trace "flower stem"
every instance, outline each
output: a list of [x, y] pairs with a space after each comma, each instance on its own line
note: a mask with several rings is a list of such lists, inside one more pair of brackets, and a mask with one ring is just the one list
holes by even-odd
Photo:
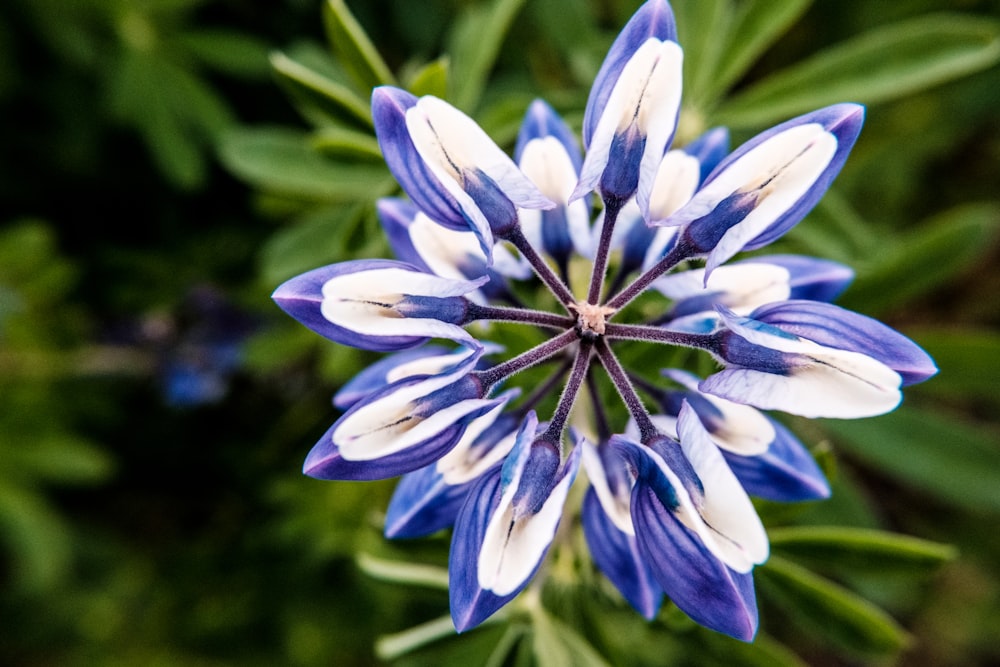
[[607, 265], [613, 230], [622, 207], [624, 203], [615, 198], [605, 199], [604, 220], [598, 247], [595, 256], [587, 302], [596, 306], [601, 296]]
[[654, 326], [607, 323], [605, 327], [605, 337], [613, 339], [624, 339], [663, 343], [708, 351], [715, 352], [717, 347], [717, 336], [713, 334], [699, 334], [675, 331]]
[[598, 438], [602, 442], [607, 440], [612, 434], [606, 411], [601, 400], [595, 376], [592, 367], [588, 371], [586, 379], [586, 383], [589, 395], [591, 400]]
[[573, 327], [575, 323], [575, 319], [546, 312], [520, 308], [512, 308], [478, 304], [470, 302], [467, 308], [467, 313], [463, 324], [479, 320], [516, 322], [560, 329], [567, 329]]
[[692, 257], [692, 249], [680, 239], [667, 254], [656, 264], [637, 278], [624, 289], [609, 300], [605, 305], [618, 310], [626, 305], [638, 296], [658, 278], [684, 260]]
[[530, 244], [520, 228], [515, 225], [502, 238], [515, 246], [515, 247], [529, 263], [538, 277], [550, 290], [557, 299], [566, 307], [577, 301], [564, 282], [556, 275], [545, 261]]
[[566, 358], [552, 375], [534, 389], [521, 403], [517, 405], [516, 412], [523, 415], [533, 408], [542, 400], [548, 396], [551, 391], [564, 377], [573, 363], [573, 359]]
[[485, 395], [499, 382], [554, 355], [578, 339], [578, 335], [575, 330], [569, 329], [561, 334], [519, 355], [488, 369], [474, 372], [482, 386]]
[[636, 421], [643, 442], [656, 435], [657, 431], [652, 422], [649, 414], [634, 388], [627, 374], [605, 340], [600, 340], [596, 346], [597, 356], [617, 389], [630, 414]]
[[569, 378], [564, 388], [555, 412], [542, 438], [557, 443], [561, 443], [561, 436], [577, 396], [587, 374], [590, 364], [591, 353], [594, 346], [593, 342], [587, 339], [581, 339]]

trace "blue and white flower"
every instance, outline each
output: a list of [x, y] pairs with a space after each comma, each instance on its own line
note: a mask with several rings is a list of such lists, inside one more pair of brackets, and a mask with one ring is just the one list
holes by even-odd
[[[306, 458], [305, 473], [322, 479], [364, 480], [404, 475], [389, 506], [385, 529], [389, 537], [417, 537], [452, 527], [449, 602], [459, 632], [479, 625], [541, 576], [547, 552], [580, 545], [562, 534], [582, 526], [593, 561], [642, 616], [655, 617], [665, 596], [701, 625], [749, 641], [758, 628], [752, 569], [769, 557], [768, 538], [748, 495], [788, 502], [829, 496], [829, 485], [806, 447], [764, 409], [812, 417], [854, 418], [886, 413], [899, 405], [903, 387], [934, 375], [935, 364], [915, 343], [884, 325], [829, 303], [852, 281], [851, 269], [829, 261], [780, 253], [728, 261], [775, 241], [807, 215], [845, 163], [864, 122], [864, 107], [846, 102], [800, 116], [759, 134], [728, 155], [728, 132], [717, 127], [686, 146], [672, 146], [680, 109], [682, 53], [667, 0], [648, 0], [613, 43], [590, 93], [583, 120], [583, 156], [568, 126], [542, 101], [528, 107], [512, 160], [466, 115], [440, 99], [382, 86], [371, 95], [374, 126], [387, 164], [410, 199], [380, 199], [378, 213], [398, 260], [356, 260], [318, 269], [279, 286], [273, 297], [292, 317], [337, 343], [392, 353], [345, 385], [334, 400], [345, 411]], [[678, 369], [623, 368], [617, 349], [621, 340], [691, 348], [723, 366], [703, 379]], [[661, 310], [644, 322], [624, 322], [631, 301], [650, 291]], [[589, 261], [590, 281], [579, 294], [569, 283]], [[578, 496], [569, 493], [582, 463], [590, 488]], [[533, 309], [530, 299], [545, 289], [541, 303], [556, 303], [558, 312]], [[605, 406], [601, 384], [613, 386], [621, 402]], [[589, 394], [592, 409], [573, 411], [579, 393]], [[467, 327], [474, 322], [494, 343], [481, 343]], [[524, 324], [525, 336], [510, 335], [510, 324]], [[565, 514], [579, 512], [580, 521], [562, 521]]]

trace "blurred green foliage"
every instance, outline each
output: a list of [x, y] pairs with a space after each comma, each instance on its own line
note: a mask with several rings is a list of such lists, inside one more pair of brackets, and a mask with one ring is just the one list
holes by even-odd
[[[0, 662], [7, 664], [424, 664], [823, 664], [988, 665], [1000, 660], [1000, 539], [988, 527], [1000, 514], [1000, 244], [1000, 68], [1000, 5], [994, 0], [867, 2], [860, 0], [674, 0], [687, 71], [680, 140], [718, 123], [731, 125], [736, 143], [765, 126], [829, 102], [848, 100], [869, 104], [865, 131], [831, 194], [780, 246], [849, 263], [859, 274], [841, 304], [888, 321], [924, 345], [940, 363], [941, 376], [910, 391], [901, 410], [876, 420], [792, 423], [832, 476], [835, 496], [828, 502], [796, 507], [761, 504], [776, 556], [758, 572], [763, 634], [750, 647], [700, 629], [671, 607], [647, 625], [578, 556], [554, 553], [545, 590], [480, 630], [453, 639], [442, 582], [448, 536], [412, 543], [386, 543], [379, 524], [392, 484], [321, 483], [301, 477], [299, 467], [309, 446], [335, 417], [328, 396], [373, 356], [324, 343], [276, 313], [266, 297], [281, 279], [329, 262], [388, 253], [373, 211], [374, 199], [398, 190], [380, 159], [367, 109], [371, 86], [391, 82], [448, 99], [473, 115], [500, 144], [510, 147], [527, 102], [542, 95], [578, 127], [592, 79], [613, 37], [638, 4], [635, 0], [435, 0], [427, 3], [290, 0], [257, 6], [225, 0], [12, 0], [0, 6], [0, 116], [5, 150], [0, 163], [0, 471]], [[199, 328], [185, 301], [206, 284], [259, 324], [227, 381], [227, 400], [180, 409], [169, 405], [165, 378]]]

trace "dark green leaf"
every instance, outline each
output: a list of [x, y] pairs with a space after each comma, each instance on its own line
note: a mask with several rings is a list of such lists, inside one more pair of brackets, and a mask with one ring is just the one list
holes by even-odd
[[996, 405], [1000, 404], [1000, 333], [993, 331], [945, 328], [908, 329], [907, 333], [923, 347], [934, 359], [940, 369], [940, 373], [927, 383], [914, 387], [911, 391], [944, 396], [961, 397], [974, 400], [989, 401]]
[[846, 101], [870, 104], [891, 100], [991, 66], [1000, 58], [1000, 25], [992, 20], [953, 14], [941, 14], [922, 17], [878, 29], [817, 54], [804, 62], [775, 74], [728, 101], [720, 108], [716, 121], [733, 127], [764, 126], [825, 105]]
[[270, 239], [261, 252], [261, 275], [268, 284], [277, 284], [303, 272], [346, 259], [349, 238], [362, 218], [363, 204], [348, 208], [342, 207], [324, 208], [306, 216], [295, 224], [278, 232]]
[[600, 655], [587, 641], [568, 626], [540, 609], [532, 614], [533, 650], [537, 664], [549, 667], [608, 667], [608, 663]]
[[790, 620], [815, 634], [819, 638], [856, 653], [870, 656], [894, 653], [907, 644], [908, 636], [900, 626], [881, 609], [846, 589], [808, 570], [776, 556], [772, 556], [765, 564], [756, 570], [762, 583], [759, 588], [762, 595], [772, 598], [784, 607]]
[[866, 312], [876, 312], [901, 306], [939, 286], [975, 265], [975, 260], [991, 248], [1000, 227], [1000, 208], [991, 204], [971, 204], [955, 208], [936, 216], [892, 245], [886, 246], [873, 259], [872, 265], [859, 270], [856, 279], [841, 301], [845, 307]]
[[256, 37], [230, 30], [212, 29], [201, 29], [183, 33], [174, 38], [178, 43], [208, 67], [230, 75], [253, 79], [264, 77], [268, 71], [268, 56], [270, 49], [268, 45]]
[[265, 128], [249, 129], [243, 128], [227, 133], [220, 145], [220, 156], [223, 162], [233, 173], [258, 187], [320, 201], [372, 201], [379, 196], [387, 194], [395, 187], [393, 180], [384, 167], [338, 163], [324, 158], [311, 148], [309, 135], [297, 131], [278, 128]]
[[702, 108], [705, 98], [705, 93], [717, 70], [717, 63], [723, 49], [727, 44], [725, 36], [734, 17], [734, 11], [731, 0], [685, 0], [672, 3], [678, 30], [678, 40], [684, 51], [684, 91], [686, 102]]
[[385, 84], [395, 84], [394, 77], [363, 29], [350, 12], [343, 0], [327, 0], [324, 9], [324, 23], [329, 41], [333, 51], [361, 89], [366, 90]]
[[474, 109], [479, 100], [488, 77], [494, 65], [502, 44], [517, 14], [524, 5], [525, 0], [494, 0], [489, 6], [471, 6], [457, 21], [449, 39], [449, 49], [452, 59], [451, 97], [456, 106], [466, 111]]
[[360, 159], [382, 163], [382, 155], [377, 140], [369, 134], [339, 127], [330, 127], [320, 129], [312, 136], [311, 146], [324, 155], [333, 158], [344, 158], [347, 162]]
[[890, 477], [911, 485], [944, 501], [978, 512], [1000, 512], [1000, 440], [995, 430], [981, 427], [928, 410], [905, 408], [871, 420], [825, 420], [822, 426], [835, 435], [837, 444]]
[[953, 547], [909, 536], [876, 530], [828, 526], [800, 526], [771, 529], [769, 535], [772, 549], [784, 555], [863, 570], [906, 570], [935, 568], [958, 555]]

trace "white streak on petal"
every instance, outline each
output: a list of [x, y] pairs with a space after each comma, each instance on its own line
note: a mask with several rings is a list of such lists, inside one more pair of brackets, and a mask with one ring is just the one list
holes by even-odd
[[585, 439], [579, 443], [583, 448], [581, 456], [583, 466], [590, 482], [605, 512], [617, 528], [623, 533], [634, 536], [635, 531], [630, 512], [630, 496], [626, 495], [622, 497], [615, 496], [610, 488], [603, 462], [595, 446]]
[[679, 414], [678, 425], [681, 447], [702, 483], [704, 490], [703, 505], [695, 508], [704, 525], [712, 534], [714, 545], [706, 540], [706, 545], [732, 568], [743, 573], [767, 559], [769, 551], [768, 539], [764, 528], [749, 497], [726, 463], [720, 451], [709, 439], [709, 435], [689, 405], [684, 404]]
[[791, 296], [791, 276], [787, 269], [773, 264], [747, 262], [719, 267], [706, 278], [706, 269], [698, 268], [667, 275], [655, 282], [654, 287], [670, 299], [677, 300], [713, 293], [718, 294], [717, 302], [741, 315], [747, 315], [761, 305], [787, 299]]
[[681, 150], [671, 150], [664, 155], [657, 170], [645, 218], [648, 221], [658, 220], [666, 218], [678, 210], [689, 201], [696, 191], [699, 184], [701, 166], [699, 160]]
[[453, 230], [440, 225], [424, 214], [418, 212], [408, 229], [414, 248], [434, 274], [439, 276], [463, 281], [466, 277], [459, 269], [470, 255], [486, 265], [486, 258], [474, 233]]
[[647, 138], [641, 162], [638, 195], [641, 209], [647, 209], [657, 165], [676, 124], [676, 112], [680, 105], [683, 54], [678, 44], [672, 41], [662, 41], [651, 37], [637, 49], [621, 71], [591, 139], [581, 172], [580, 180], [570, 198], [576, 200], [595, 188], [607, 165], [613, 138], [633, 125]]
[[392, 308], [408, 295], [420, 296], [447, 297], [463, 295], [473, 290], [487, 280], [471, 281], [452, 280], [420, 272], [397, 268], [361, 271], [339, 275], [327, 281], [322, 288], [321, 314], [330, 322], [359, 333], [377, 336], [405, 336], [436, 337], [466, 341], [473, 340], [460, 326], [429, 318], [407, 318], [399, 316]]
[[448, 368], [456, 365], [463, 361], [477, 351], [471, 348], [463, 348], [462, 352], [444, 354], [418, 358], [395, 367], [386, 374], [386, 382], [390, 384], [405, 378], [421, 375], [436, 375]]
[[765, 230], [807, 193], [828, 167], [837, 150], [838, 139], [816, 122], [790, 128], [769, 138], [742, 156], [717, 175], [694, 196], [689, 204], [665, 221], [669, 225], [683, 224], [707, 215], [724, 199], [736, 193], [759, 192], [760, 197], [753, 211], [743, 220], [728, 230], [707, 259], [708, 273], [741, 250], [746, 244]]

